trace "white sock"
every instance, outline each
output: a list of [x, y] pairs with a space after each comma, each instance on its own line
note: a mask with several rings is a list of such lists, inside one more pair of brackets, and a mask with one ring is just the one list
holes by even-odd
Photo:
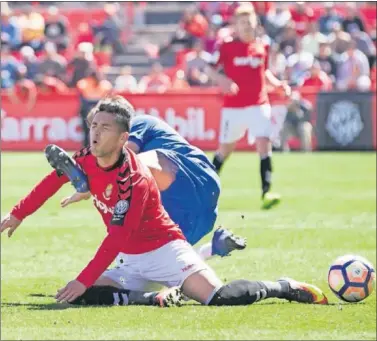
[[203, 260], [205, 260], [210, 258], [213, 256], [212, 253], [212, 242], [207, 242], [209, 243], [204, 244], [201, 246], [195, 249], [196, 251], [200, 256]]

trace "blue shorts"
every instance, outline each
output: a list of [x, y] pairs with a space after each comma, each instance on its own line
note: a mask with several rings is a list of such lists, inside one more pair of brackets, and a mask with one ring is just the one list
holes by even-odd
[[200, 158], [193, 156], [185, 156], [173, 151], [162, 149], [156, 149], [159, 156], [163, 155], [172, 165], [175, 170], [175, 179], [169, 188], [161, 193], [162, 202], [169, 215], [175, 223], [179, 225], [189, 243], [194, 245], [207, 234], [212, 231], [217, 218], [218, 210], [218, 200], [220, 192], [220, 179], [212, 167]]

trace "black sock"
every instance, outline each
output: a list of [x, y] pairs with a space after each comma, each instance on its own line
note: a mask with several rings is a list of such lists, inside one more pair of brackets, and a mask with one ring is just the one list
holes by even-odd
[[216, 153], [213, 160], [213, 164], [217, 173], [219, 173], [223, 165], [225, 160], [218, 154]]
[[289, 289], [288, 283], [284, 282], [253, 281], [241, 280], [236, 280], [220, 288], [211, 300], [208, 305], [214, 305], [218, 306], [227, 305], [248, 305], [267, 298], [284, 298]]
[[86, 292], [71, 303], [78, 305], [154, 305], [154, 298], [157, 294], [157, 292], [148, 293], [136, 291], [132, 291], [123, 289], [119, 289], [111, 286], [92, 286], [86, 290]]
[[272, 157], [268, 156], [267, 157], [261, 158], [260, 165], [260, 170], [262, 189], [262, 193], [263, 195], [270, 190], [271, 184], [271, 179], [272, 167], [271, 158]]

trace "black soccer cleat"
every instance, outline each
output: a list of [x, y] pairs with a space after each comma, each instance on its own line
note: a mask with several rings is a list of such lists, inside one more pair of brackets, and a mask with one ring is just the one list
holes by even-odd
[[49, 163], [57, 172], [59, 176], [63, 175], [63, 174], [67, 176], [78, 193], [85, 193], [89, 191], [88, 179], [86, 175], [77, 164], [73, 158], [68, 155], [66, 151], [54, 144], [49, 144], [45, 149], [45, 154], [47, 159]]

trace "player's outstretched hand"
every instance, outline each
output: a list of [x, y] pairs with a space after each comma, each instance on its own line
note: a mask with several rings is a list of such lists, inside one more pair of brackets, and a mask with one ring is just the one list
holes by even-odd
[[89, 192], [82, 193], [76, 192], [70, 196], [63, 199], [62, 199], [60, 203], [62, 208], [63, 208], [69, 205], [70, 204], [84, 200], [88, 200], [91, 196], [91, 193]]
[[1, 220], [0, 231], [1, 233], [7, 229], [9, 229], [8, 233], [8, 237], [10, 238], [14, 232], [21, 223], [21, 221], [17, 219], [17, 218], [10, 214], [8, 214]]
[[57, 301], [61, 303], [66, 302], [71, 302], [73, 301], [80, 296], [85, 293], [86, 289], [86, 286], [80, 282], [76, 280], [73, 280], [68, 283], [65, 287], [59, 290], [58, 291], [55, 297]]

